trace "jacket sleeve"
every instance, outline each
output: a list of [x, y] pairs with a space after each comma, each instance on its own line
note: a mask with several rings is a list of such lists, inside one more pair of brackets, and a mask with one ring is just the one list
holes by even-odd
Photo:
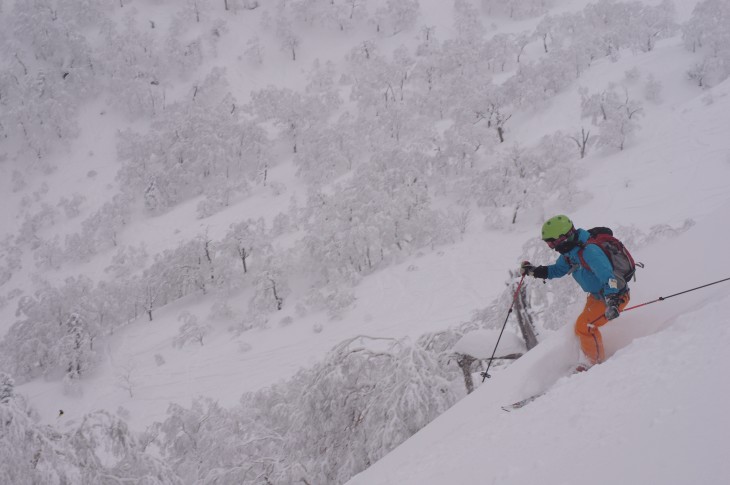
[[585, 261], [590, 268], [590, 270], [600, 282], [604, 296], [612, 294], [618, 293], [618, 282], [615, 277], [612, 265], [610, 261], [601, 248], [593, 244], [587, 244], [583, 251], [583, 257]]
[[547, 278], [550, 279], [560, 278], [566, 275], [570, 272], [571, 267], [565, 257], [561, 255], [556, 262], [552, 265], [547, 266], [548, 275]]

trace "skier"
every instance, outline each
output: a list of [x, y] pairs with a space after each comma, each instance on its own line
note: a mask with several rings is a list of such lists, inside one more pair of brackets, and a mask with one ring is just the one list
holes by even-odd
[[522, 262], [520, 270], [521, 274], [543, 279], [559, 278], [571, 274], [576, 281], [588, 294], [585, 306], [575, 323], [575, 333], [579, 338], [582, 352], [585, 358], [576, 366], [576, 371], [584, 371], [605, 359], [602, 337], [599, 327], [616, 318], [629, 302], [629, 288], [625, 281], [616, 277], [611, 262], [601, 248], [594, 244], [586, 244], [590, 236], [589, 232], [581, 228], [576, 229], [570, 219], [564, 215], [558, 215], [545, 222], [542, 228], [542, 238], [550, 247], [561, 255], [553, 265], [534, 267], [529, 261]]

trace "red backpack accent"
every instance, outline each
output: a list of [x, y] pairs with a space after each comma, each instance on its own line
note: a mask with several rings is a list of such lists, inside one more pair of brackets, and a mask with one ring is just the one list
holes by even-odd
[[[583, 251], [586, 245], [591, 244], [595, 244], [604, 252], [611, 263], [616, 277], [619, 284], [619, 290], [622, 290], [630, 280], [634, 277], [637, 265], [630, 253], [620, 240], [614, 237], [611, 229], [603, 227], [598, 227], [588, 230], [590, 237], [579, 251], [578, 255], [582, 266], [590, 271], [591, 269], [583, 257]], [[643, 266], [640, 262], [638, 265]]]

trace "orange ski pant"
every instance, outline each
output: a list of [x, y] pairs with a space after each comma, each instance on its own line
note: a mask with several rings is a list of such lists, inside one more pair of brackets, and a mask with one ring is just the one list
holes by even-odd
[[[599, 328], [608, 322], [604, 315], [606, 308], [604, 301], [597, 299], [590, 295], [588, 295], [584, 309], [577, 319], [575, 325], [575, 333], [579, 337], [581, 348], [583, 352], [591, 364], [602, 363], [605, 359], [602, 337]], [[621, 295], [622, 301], [619, 306], [620, 311], [624, 309], [628, 304], [630, 299], [628, 293]]]

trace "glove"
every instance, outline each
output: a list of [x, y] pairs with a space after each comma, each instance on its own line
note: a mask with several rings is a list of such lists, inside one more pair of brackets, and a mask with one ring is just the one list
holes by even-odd
[[520, 270], [520, 274], [524, 276], [524, 275], [533, 276], [535, 267], [528, 261], [524, 261], [521, 263]]
[[618, 295], [607, 295], [605, 301], [606, 309], [604, 315], [607, 320], [612, 320], [618, 317], [620, 313], [618, 306], [620, 305], [621, 301]]
[[535, 267], [528, 261], [523, 261], [520, 267], [520, 274], [535, 277], [533, 278], [547, 279], [548, 275], [548, 270], [546, 266], [541, 266]]

